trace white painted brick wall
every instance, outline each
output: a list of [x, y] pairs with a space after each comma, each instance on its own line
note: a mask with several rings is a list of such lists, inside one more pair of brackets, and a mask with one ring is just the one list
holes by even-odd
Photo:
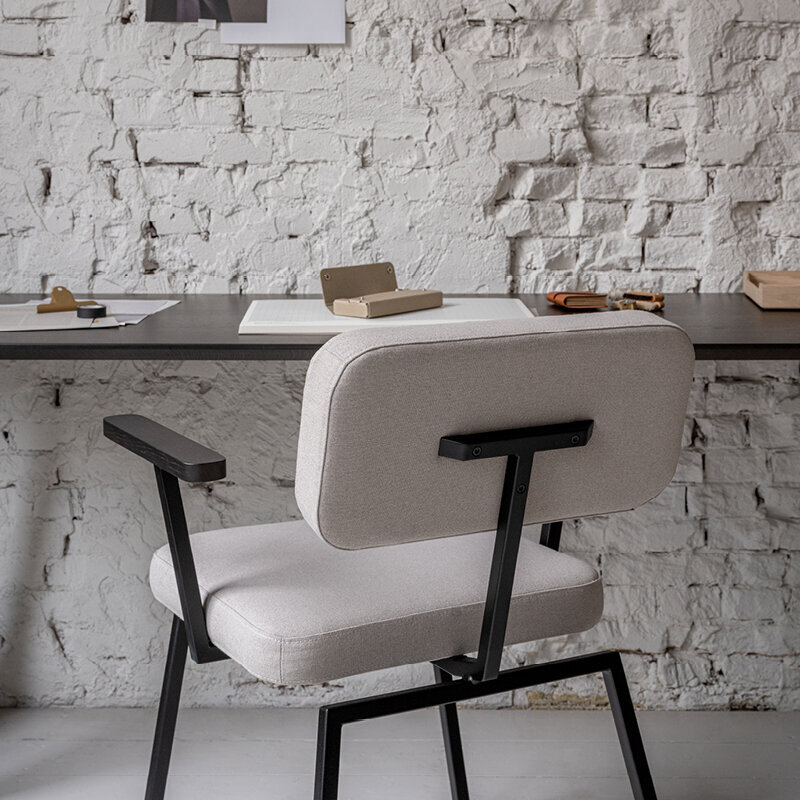
[[[189, 26], [143, 24], [143, 2], [0, 1], [0, 291], [38, 291], [63, 282], [77, 291], [315, 291], [322, 266], [391, 257], [405, 282], [452, 291], [538, 291], [636, 284], [672, 291], [738, 290], [743, 267], [800, 267], [800, 89], [795, 71], [800, 32], [800, 0], [689, 2], [654, 0], [531, 0], [454, 3], [348, 1], [348, 47], [238, 47], [220, 44], [216, 33]], [[229, 457], [229, 480], [186, 491], [196, 528], [295, 517], [291, 485], [304, 366], [299, 364], [0, 363], [0, 704], [151, 704], [158, 690], [168, 616], [151, 600], [146, 582], [148, 556], [163, 540], [150, 471], [100, 437], [101, 416], [124, 409], [178, 423], [188, 420]], [[568, 525], [564, 547], [599, 565], [608, 588], [604, 621], [588, 634], [513, 649], [512, 659], [537, 659], [603, 647], [621, 648], [640, 704], [668, 708], [800, 708], [800, 371], [797, 363], [698, 363], [681, 462], [673, 484], [651, 504], [631, 514]], [[228, 664], [189, 669], [188, 701], [215, 704], [301, 704], [428, 679], [422, 666], [312, 688], [267, 686]], [[606, 702], [599, 681], [587, 679], [491, 701], [521, 705], [591, 705]]]

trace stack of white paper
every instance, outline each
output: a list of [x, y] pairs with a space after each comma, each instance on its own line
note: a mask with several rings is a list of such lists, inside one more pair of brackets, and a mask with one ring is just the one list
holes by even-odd
[[252, 301], [239, 327], [239, 334], [335, 334], [352, 329], [469, 321], [529, 318], [535, 315], [521, 300], [513, 298], [466, 297], [445, 297], [442, 307], [371, 319], [364, 319], [338, 316], [329, 311], [321, 299], [273, 299]]

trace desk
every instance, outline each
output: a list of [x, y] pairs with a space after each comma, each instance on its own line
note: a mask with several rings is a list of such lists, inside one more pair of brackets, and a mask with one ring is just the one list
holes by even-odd
[[[196, 360], [308, 360], [328, 337], [317, 335], [238, 335], [238, 326], [250, 302], [278, 295], [141, 295], [148, 299], [181, 299], [179, 305], [150, 317], [138, 325], [118, 329], [17, 333], [0, 333], [0, 358], [28, 360], [52, 359], [99, 360], [147, 359]], [[698, 359], [800, 359], [800, 311], [763, 311], [742, 294], [672, 294], [666, 296], [665, 318], [683, 327], [692, 339]], [[519, 295], [522, 300], [542, 316], [568, 313], [548, 304], [543, 295]], [[24, 302], [32, 295], [0, 295], [0, 303]]]

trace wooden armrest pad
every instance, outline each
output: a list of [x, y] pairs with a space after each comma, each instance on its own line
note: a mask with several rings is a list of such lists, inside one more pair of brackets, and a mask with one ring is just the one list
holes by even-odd
[[217, 480], [226, 477], [226, 461], [222, 455], [143, 416], [131, 414], [104, 417], [103, 432], [106, 437], [176, 477], [187, 482], [201, 482]]

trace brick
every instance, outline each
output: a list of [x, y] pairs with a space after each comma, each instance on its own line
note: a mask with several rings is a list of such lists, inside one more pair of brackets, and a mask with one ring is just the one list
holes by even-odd
[[265, 92], [294, 92], [305, 93], [317, 89], [324, 89], [328, 87], [330, 82], [323, 63], [317, 60], [312, 61], [292, 59], [281, 59], [279, 60], [254, 60], [250, 61], [249, 80], [249, 88], [254, 91]]
[[137, 136], [137, 149], [139, 160], [143, 163], [196, 163], [202, 161], [209, 149], [209, 143], [207, 134], [197, 131], [142, 131]]
[[[714, 177], [714, 194], [722, 197], [740, 201], [773, 201], [779, 196], [781, 183], [774, 170], [744, 167], [724, 169], [717, 171]], [[783, 183], [785, 192], [785, 176], [783, 176]]]
[[647, 29], [642, 25], [631, 24], [598, 26], [594, 21], [577, 25], [578, 37], [578, 51], [583, 56], [619, 57], [626, 58], [643, 55], [647, 53]]
[[558, 200], [569, 199], [575, 196], [577, 181], [577, 171], [573, 168], [547, 168], [531, 167], [518, 170], [515, 174], [509, 192], [512, 197], [539, 200]]
[[761, 58], [777, 58], [781, 49], [781, 31], [776, 28], [766, 28], [762, 26], [735, 24], [728, 30], [723, 40], [723, 47], [731, 58], [737, 61]]
[[677, 204], [672, 209], [671, 214], [663, 232], [665, 236], [683, 237], [700, 235], [704, 232], [706, 213], [703, 205], [699, 203]]
[[578, 265], [581, 270], [635, 270], [641, 266], [642, 256], [641, 240], [619, 236], [607, 235], [600, 237], [593, 237], [581, 243]]
[[642, 192], [652, 200], [658, 200], [678, 202], [695, 201], [705, 199], [707, 191], [707, 176], [704, 171], [695, 169], [686, 169], [656, 170], [648, 169], [643, 172]]
[[569, 234], [575, 236], [594, 236], [600, 233], [607, 234], [616, 232], [621, 233], [625, 224], [625, 206], [621, 203], [597, 202], [580, 200], [566, 205], [569, 222]]
[[647, 94], [653, 92], [663, 92], [678, 91], [682, 82], [675, 62], [649, 58], [609, 61], [597, 59], [588, 59], [584, 70], [583, 83], [593, 88], [595, 92], [621, 94]]
[[695, 269], [702, 258], [703, 252], [703, 241], [701, 237], [689, 236], [680, 238], [656, 238], [648, 239], [645, 244], [645, 264], [648, 269]]
[[338, 136], [326, 131], [296, 131], [289, 136], [289, 151], [294, 162], [303, 162], [334, 161], [341, 156], [343, 149], [342, 143]]
[[800, 485], [800, 452], [778, 452], [773, 454], [770, 458], [770, 463], [773, 482], [779, 485]]
[[546, 160], [550, 154], [550, 135], [545, 132], [513, 130], [501, 130], [495, 134], [495, 152], [500, 160], [504, 162], [536, 162]]
[[767, 478], [766, 460], [764, 451], [751, 449], [724, 449], [708, 448], [705, 454], [705, 475], [708, 481], [715, 483], [738, 483], [750, 488]]
[[642, 164], [656, 167], [661, 166], [665, 167], [684, 163], [686, 159], [686, 144], [682, 135], [667, 131], [657, 131], [645, 129], [628, 132], [617, 132], [597, 130], [588, 130], [586, 134], [589, 149], [595, 161], [601, 164]]
[[501, 204], [498, 208], [495, 218], [507, 237], [514, 238], [528, 234], [566, 235], [568, 231], [568, 222], [564, 205], [557, 203], [534, 202], [524, 201], [512, 201]]
[[583, 169], [580, 176], [579, 185], [579, 192], [583, 198], [595, 200], [611, 200], [632, 199], [638, 195], [638, 189], [641, 177], [641, 171], [634, 167], [603, 167], [591, 166]]
[[787, 231], [796, 231], [800, 234], [800, 203], [776, 202], [763, 208], [760, 215], [760, 226], [765, 235], [778, 236]]
[[239, 90], [239, 62], [235, 59], [203, 59], [195, 61], [187, 85], [190, 90], [198, 92], [235, 92]]
[[712, 110], [710, 101], [705, 98], [680, 94], [676, 95], [668, 94], [652, 96], [649, 101], [648, 112], [648, 119], [651, 125], [660, 129], [692, 129], [698, 126], [709, 126], [712, 121]]
[[588, 127], [615, 130], [623, 127], [640, 125], [646, 123], [647, 107], [646, 98], [639, 96], [618, 96], [598, 95], [585, 97], [585, 122]]
[[697, 159], [701, 165], [724, 165], [741, 164], [748, 160], [755, 150], [757, 142], [756, 137], [723, 131], [715, 131], [706, 133], [698, 133], [696, 141]]
[[37, 25], [17, 24], [0, 24], [0, 54], [36, 56], [41, 53], [39, 42], [39, 33]]
[[272, 142], [270, 135], [235, 133], [226, 133], [216, 135], [209, 159], [210, 163], [217, 164], [271, 164], [273, 156]]

